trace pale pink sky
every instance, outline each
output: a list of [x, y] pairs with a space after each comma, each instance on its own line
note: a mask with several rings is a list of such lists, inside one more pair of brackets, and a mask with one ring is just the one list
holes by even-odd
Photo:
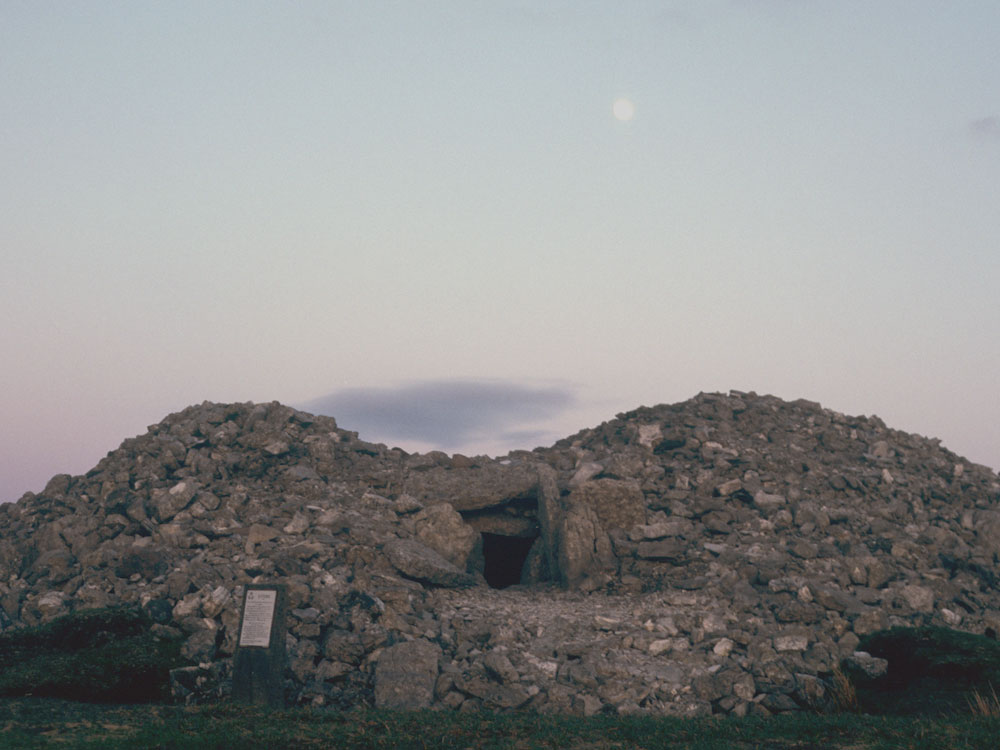
[[[1000, 310], [995, 293], [1000, 271], [1000, 70], [995, 57], [1000, 4], [915, 1], [796, 3], [731, 0], [611, 3], [206, 3], [181, 1], [163, 5], [109, 2], [79, 4], [7, 3], [0, 6], [0, 206], [0, 353], [0, 501], [41, 489], [53, 473], [83, 473], [107, 452], [167, 414], [203, 400], [306, 403], [339, 391], [381, 396], [408, 421], [393, 434], [383, 414], [348, 429], [384, 430], [417, 446], [505, 453], [515, 439], [552, 440], [630, 409], [730, 388], [815, 400], [844, 413], [880, 415], [891, 427], [933, 436], [972, 461], [1000, 467]], [[404, 402], [458, 383], [488, 385], [453, 398], [448, 420], [428, 417], [427, 436], [414, 438], [416, 411]], [[611, 103], [624, 96], [636, 105], [633, 120], [615, 120]]]

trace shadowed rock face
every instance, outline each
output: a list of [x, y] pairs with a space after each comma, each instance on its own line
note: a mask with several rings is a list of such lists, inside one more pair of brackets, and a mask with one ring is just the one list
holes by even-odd
[[[464, 706], [588, 713], [605, 710], [682, 714], [776, 712], [822, 703], [832, 669], [868, 633], [893, 625], [939, 624], [979, 633], [1000, 631], [997, 561], [1000, 556], [1000, 479], [989, 469], [969, 463], [929, 439], [888, 429], [877, 417], [846, 417], [809, 402], [733, 392], [701, 395], [682, 403], [635, 410], [543, 449], [494, 458], [407, 453], [364, 441], [329, 418], [310, 415], [279, 404], [200, 404], [173, 415], [124, 443], [83, 477], [56, 476], [43, 492], [0, 507], [0, 626], [34, 625], [75, 609], [135, 601], [187, 636], [184, 653], [194, 663], [212, 663], [208, 679], [178, 681], [178, 697], [191, 701], [221, 696], [235, 643], [242, 589], [249, 582], [284, 581], [289, 595], [290, 694], [301, 703]], [[419, 675], [420, 691], [396, 690], [400, 674]], [[406, 666], [411, 650], [421, 663]]]

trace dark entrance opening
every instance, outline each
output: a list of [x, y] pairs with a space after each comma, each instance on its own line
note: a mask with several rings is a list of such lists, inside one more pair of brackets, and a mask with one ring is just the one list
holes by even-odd
[[482, 532], [484, 564], [484, 576], [490, 587], [498, 589], [521, 583], [522, 570], [530, 550], [537, 536], [525, 537], [515, 537]]

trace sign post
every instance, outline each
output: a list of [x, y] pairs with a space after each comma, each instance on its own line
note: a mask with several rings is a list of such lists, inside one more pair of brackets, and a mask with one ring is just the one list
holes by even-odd
[[240, 702], [267, 705], [273, 708], [284, 708], [284, 674], [286, 658], [285, 649], [287, 597], [285, 586], [281, 584], [248, 584], [245, 588], [238, 642], [234, 657], [233, 684], [233, 699]]

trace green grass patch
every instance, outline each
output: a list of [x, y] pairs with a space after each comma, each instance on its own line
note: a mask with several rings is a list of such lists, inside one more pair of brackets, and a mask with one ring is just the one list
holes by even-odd
[[364, 710], [345, 712], [314, 709], [275, 711], [231, 704], [196, 707], [164, 706], [106, 706], [33, 699], [0, 702], [0, 748], [89, 748], [107, 750], [142, 748], [322, 748], [386, 750], [433, 750], [440, 749], [529, 750], [536, 748], [587, 750], [621, 750], [625, 748], [684, 750], [882, 750], [890, 747], [917, 750], [995, 750], [1000, 732], [1000, 718], [916, 719], [899, 717], [792, 715], [770, 717], [681, 719], [644, 716], [623, 717], [602, 715], [587, 718], [524, 713], [400, 712]]
[[1000, 686], [1000, 643], [987, 637], [940, 627], [929, 626], [914, 628], [898, 627], [872, 633], [862, 638], [859, 649], [888, 660], [888, 674], [873, 680], [857, 674], [850, 675], [855, 686], [861, 710], [869, 713], [911, 715], [943, 715], [969, 712], [969, 699], [976, 690], [985, 695], [995, 686]]
[[0, 697], [45, 696], [81, 701], [127, 703], [161, 701], [169, 699], [169, 669], [182, 665], [179, 639], [160, 637], [151, 632], [152, 622], [139, 608], [125, 606], [83, 611], [67, 615], [40, 626], [14, 630], [0, 634]]

